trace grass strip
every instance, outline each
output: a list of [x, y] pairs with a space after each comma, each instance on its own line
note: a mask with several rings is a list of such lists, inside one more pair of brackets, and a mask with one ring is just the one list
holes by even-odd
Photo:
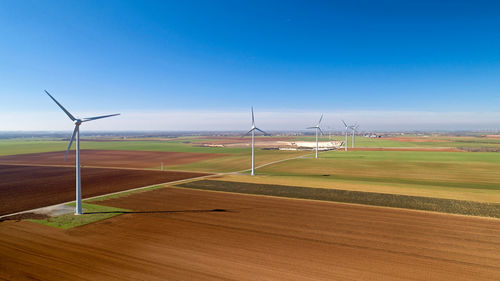
[[265, 175], [278, 176], [282, 176], [295, 177], [293, 176], [318, 178], [332, 180], [341, 180], [348, 181], [392, 184], [404, 184], [426, 186], [430, 186], [445, 187], [469, 189], [490, 190], [500, 190], [500, 185], [497, 183], [489, 183], [467, 182], [436, 180], [424, 180], [403, 178], [377, 177], [371, 177], [351, 175], [341, 175], [335, 174], [319, 175], [284, 173], [270, 171], [272, 172], [265, 171]]
[[[130, 210], [98, 205], [86, 203], [82, 203], [83, 211], [83, 215], [66, 214], [55, 217], [48, 218], [44, 219], [26, 219], [29, 221], [58, 228], [65, 229], [69, 229], [80, 226], [88, 224], [113, 217], [121, 214], [124, 212], [130, 212]], [[75, 203], [71, 203], [67, 205], [75, 207]]]
[[500, 218], [500, 204], [438, 198], [366, 192], [331, 189], [302, 187], [248, 183], [210, 180], [202, 180], [176, 185], [180, 187], [240, 193], [266, 195], [282, 197], [296, 198], [318, 200], [371, 205], [431, 211], [447, 213]]
[[128, 191], [121, 192], [117, 192], [113, 194], [99, 196], [91, 199], [84, 199], [83, 202], [99, 202], [111, 199], [117, 199], [117, 198], [130, 196], [131, 194], [144, 192], [162, 188], [165, 186], [163, 185], [155, 185], [150, 187], [144, 188], [139, 188]]

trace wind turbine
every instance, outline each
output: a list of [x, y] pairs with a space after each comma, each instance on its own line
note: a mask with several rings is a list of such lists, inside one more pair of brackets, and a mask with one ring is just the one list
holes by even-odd
[[352, 131], [352, 148], [354, 148], [355, 140], [355, 133], [357, 129], [359, 126], [360, 125], [356, 123], [356, 125], [350, 126], [350, 127]]
[[82, 123], [94, 120], [115, 116], [121, 114], [115, 114], [99, 116], [80, 119], [76, 118], [69, 112], [51, 95], [45, 90], [46, 94], [60, 107], [73, 122], [75, 126], [69, 145], [64, 158], [64, 161], [66, 161], [68, 155], [72, 144], [76, 136], [76, 202], [75, 215], [79, 215], [83, 214], [82, 209], [81, 183], [80, 164], [80, 135], [79, 128]]
[[251, 133], [252, 139], [252, 164], [251, 175], [254, 176], [255, 174], [255, 134], [255, 130], [257, 130], [261, 132], [265, 135], [270, 135], [255, 126], [255, 122], [254, 117], [253, 107], [251, 107], [252, 117], [252, 126], [250, 130], [245, 134], [241, 137], [243, 137]]
[[343, 123], [345, 127], [345, 144], [344, 142], [345, 151], [349, 150], [348, 149], [348, 130], [350, 127], [346, 124], [344, 120], [342, 120]]
[[323, 132], [320, 127], [320, 124], [322, 120], [323, 116], [323, 114], [322, 114], [316, 126], [312, 127], [308, 127], [307, 129], [315, 129], [316, 133], [316, 149], [315, 158], [318, 158], [318, 135], [319, 131], [323, 136]]

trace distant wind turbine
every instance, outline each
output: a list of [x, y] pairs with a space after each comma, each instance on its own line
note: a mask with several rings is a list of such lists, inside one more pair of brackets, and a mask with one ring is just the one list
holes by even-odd
[[356, 123], [356, 124], [350, 127], [352, 131], [352, 148], [354, 148], [355, 142], [355, 133], [357, 129], [359, 126], [360, 125]]
[[79, 128], [82, 123], [99, 119], [120, 115], [119, 113], [115, 114], [92, 117], [80, 119], [75, 118], [72, 114], [65, 109], [56, 99], [45, 90], [46, 94], [60, 107], [73, 122], [75, 124], [75, 128], [72, 135], [69, 145], [64, 158], [64, 161], [66, 161], [68, 155], [72, 144], [76, 136], [76, 202], [75, 215], [79, 215], [83, 214], [82, 209], [81, 183], [80, 164], [80, 137]]
[[252, 126], [250, 130], [245, 134], [241, 137], [243, 137], [251, 133], [252, 139], [252, 164], [251, 175], [254, 176], [255, 174], [255, 130], [257, 130], [261, 132], [265, 135], [270, 135], [255, 126], [254, 114], [253, 107], [251, 107], [252, 117]]
[[346, 124], [344, 120], [342, 120], [343, 123], [345, 127], [345, 141], [344, 146], [346, 152], [348, 149], [348, 134], [349, 126]]
[[323, 132], [320, 127], [320, 124], [322, 120], [323, 116], [323, 114], [322, 114], [316, 126], [312, 127], [308, 127], [307, 129], [315, 129], [316, 135], [316, 149], [315, 158], [318, 158], [318, 135], [320, 132], [323, 136]]

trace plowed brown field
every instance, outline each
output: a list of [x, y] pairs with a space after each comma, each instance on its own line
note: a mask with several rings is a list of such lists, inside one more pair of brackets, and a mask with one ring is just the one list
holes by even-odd
[[[3, 215], [26, 210], [47, 206], [70, 201], [75, 199], [75, 184], [76, 176], [74, 168], [66, 167], [52, 167], [20, 166], [0, 165], [0, 215]], [[205, 174], [180, 172], [171, 172], [136, 170], [107, 169], [91, 168], [82, 168], [82, 195], [84, 198], [150, 185], [206, 175]]]
[[8, 221], [0, 224], [0, 279], [121, 280], [500, 280], [500, 220], [383, 208], [300, 200], [242, 195], [204, 191], [166, 188], [106, 201], [102, 204], [137, 210], [137, 212], [65, 231], [32, 223]]
[[[149, 151], [103, 150], [81, 150], [81, 165], [85, 166], [108, 167], [119, 167], [144, 168], [159, 167], [162, 161], [166, 165], [175, 165], [191, 163], [203, 160], [224, 156], [224, 154], [206, 153], [163, 152]], [[0, 164], [23, 164], [28, 165], [32, 164], [45, 165], [62, 165], [75, 166], [75, 152], [70, 153], [66, 162], [64, 162], [64, 151], [58, 152], [52, 152], [28, 154], [14, 155], [4, 156], [0, 157]]]

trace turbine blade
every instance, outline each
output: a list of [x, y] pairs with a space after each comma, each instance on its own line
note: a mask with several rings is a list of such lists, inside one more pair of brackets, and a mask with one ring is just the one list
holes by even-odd
[[248, 132], [241, 136], [241, 138], [245, 137], [246, 136], [254, 130], [257, 128], [253, 128], [248, 131]]
[[105, 118], [106, 118], [119, 115], [121, 114], [119, 113], [116, 114], [106, 115], [93, 117], [85, 118], [81, 121], [84, 122], [100, 119]]
[[308, 127], [305, 129], [316, 129], [318, 127]]
[[71, 136], [70, 142], [68, 146], [67, 150], [65, 154], [64, 161], [66, 161], [73, 142], [77, 131], [78, 126], [75, 126], [75, 128], [73, 132], [72, 137]]
[[323, 114], [322, 114], [319, 120], [318, 125], [319, 126], [322, 120], [323, 116]]
[[325, 135], [324, 134], [320, 127], [317, 127], [319, 130], [321, 134], [321, 135]]
[[254, 115], [253, 106], [251, 107], [252, 117], [252, 125], [256, 124], [255, 123], [254, 119]]
[[341, 120], [347, 129], [348, 126], [345, 122], [344, 120]]
[[76, 119], [73, 115], [62, 106], [52, 95], [51, 96], [47, 90], [45, 90], [46, 94], [63, 110], [72, 121], [75, 121]]
[[254, 128], [257, 130], [261, 132], [265, 135], [269, 136], [271, 135], [258, 128]]

